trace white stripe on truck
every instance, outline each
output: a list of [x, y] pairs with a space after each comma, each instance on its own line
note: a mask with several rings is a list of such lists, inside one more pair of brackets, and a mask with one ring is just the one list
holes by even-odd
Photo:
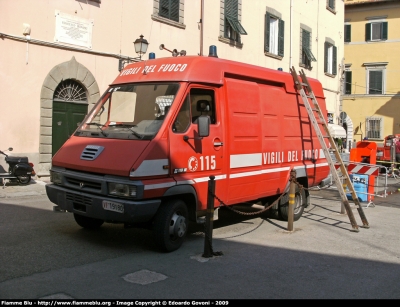
[[254, 154], [247, 154], [231, 155], [230, 158], [230, 168], [250, 167], [251, 166], [261, 166], [262, 164], [262, 154], [260, 153], [256, 153]]

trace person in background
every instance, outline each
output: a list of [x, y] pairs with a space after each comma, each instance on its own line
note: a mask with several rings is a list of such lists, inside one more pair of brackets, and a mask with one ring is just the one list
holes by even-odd
[[400, 142], [399, 138], [395, 138], [394, 140], [393, 138], [393, 141], [395, 145], [396, 163], [400, 163]]

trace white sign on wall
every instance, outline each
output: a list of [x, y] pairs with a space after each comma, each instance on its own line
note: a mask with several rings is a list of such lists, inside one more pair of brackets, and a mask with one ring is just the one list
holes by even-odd
[[79, 17], [67, 14], [61, 12], [56, 10], [55, 13], [56, 20], [55, 35], [55, 42], [67, 43], [84, 47], [91, 49], [92, 47], [92, 32], [94, 21], [85, 19]]

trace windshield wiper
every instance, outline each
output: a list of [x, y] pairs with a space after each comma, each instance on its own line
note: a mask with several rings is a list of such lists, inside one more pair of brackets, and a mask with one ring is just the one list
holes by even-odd
[[107, 134], [101, 129], [104, 125], [98, 123], [92, 122], [90, 123], [85, 123], [88, 125], [94, 125], [98, 127], [102, 135], [107, 137]]
[[135, 124], [124, 124], [120, 123], [122, 124], [109, 124], [109, 126], [116, 127], [125, 127], [129, 129], [132, 133], [133, 134], [138, 138], [141, 139], [143, 139], [144, 136], [138, 133], [131, 128], [136, 127], [138, 126]]
[[137, 127], [137, 125], [135, 124], [124, 124], [126, 123], [122, 124], [123, 123], [116, 124], [117, 123], [113, 124], [109, 124], [108, 126], [115, 127]]
[[143, 139], [144, 135], [142, 135], [133, 130], [134, 129], [129, 128], [129, 129], [134, 135], [140, 139]]

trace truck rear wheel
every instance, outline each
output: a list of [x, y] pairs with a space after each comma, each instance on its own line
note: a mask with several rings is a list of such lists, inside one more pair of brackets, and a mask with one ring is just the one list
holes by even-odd
[[[305, 205], [304, 203], [306, 199], [305, 191], [303, 190], [299, 191], [298, 187], [296, 187], [295, 199], [294, 210], [294, 221], [298, 221], [301, 216], [304, 210]], [[282, 198], [280, 203], [279, 206], [279, 215], [282, 220], [287, 221], [288, 221], [289, 209], [289, 199], [288, 194], [287, 192], [287, 196]]]
[[97, 229], [105, 222], [102, 220], [96, 219], [88, 217], [74, 213], [74, 218], [78, 225], [86, 229]]
[[171, 200], [160, 207], [154, 221], [153, 230], [156, 244], [158, 248], [165, 252], [171, 252], [180, 248], [184, 240], [187, 233], [188, 223], [188, 210], [186, 204], [181, 200]]

